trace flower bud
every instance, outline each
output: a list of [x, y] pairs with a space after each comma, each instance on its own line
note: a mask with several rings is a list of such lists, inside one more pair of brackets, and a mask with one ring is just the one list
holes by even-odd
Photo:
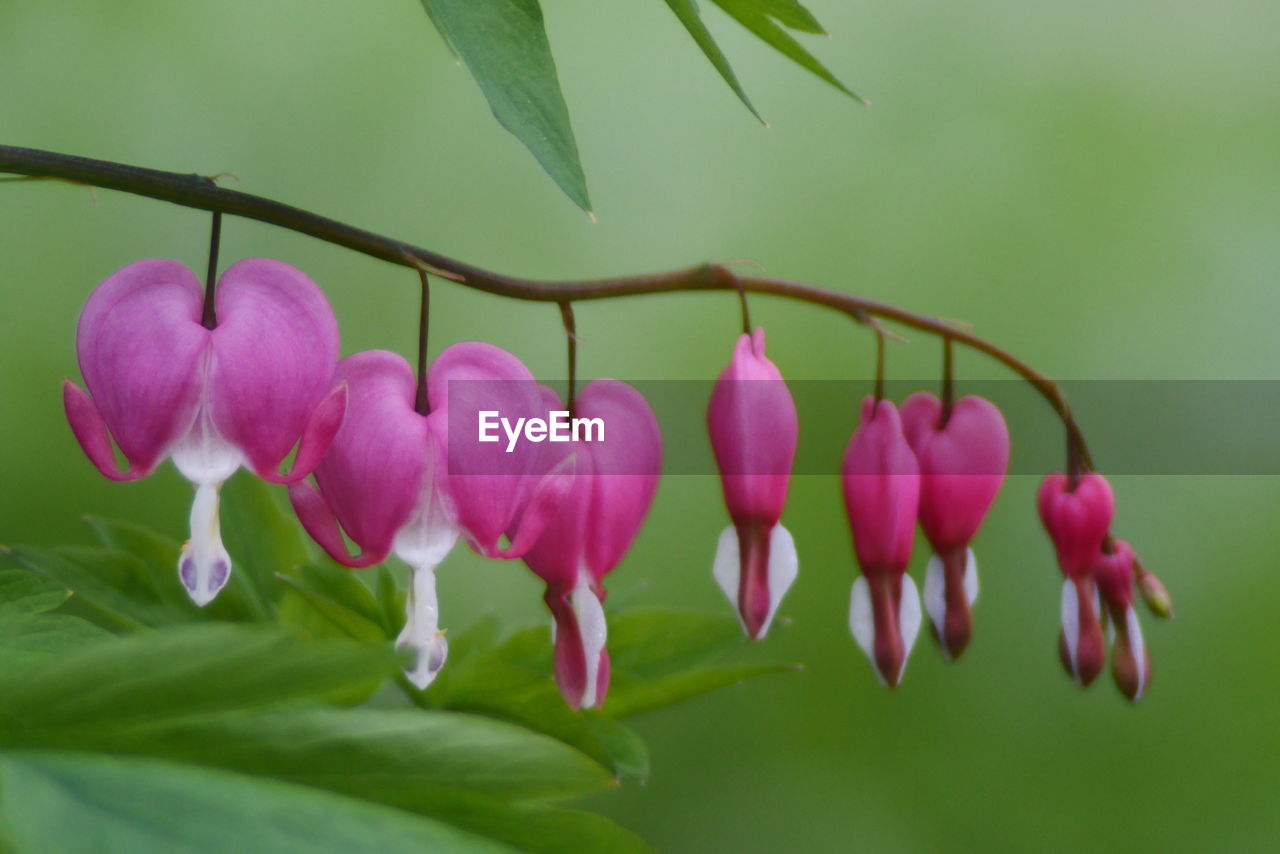
[[1088, 686], [1101, 671], [1105, 661], [1105, 645], [1099, 611], [1098, 595], [1092, 572], [1111, 524], [1114, 508], [1114, 498], [1107, 480], [1097, 473], [1085, 473], [1073, 485], [1067, 474], [1056, 473], [1046, 476], [1039, 490], [1038, 505], [1042, 522], [1054, 543], [1060, 568], [1066, 577], [1062, 593], [1059, 650], [1064, 666], [1079, 686]]
[[1133, 603], [1133, 589], [1135, 554], [1128, 542], [1120, 540], [1113, 543], [1110, 551], [1105, 550], [1098, 556], [1093, 573], [1103, 602], [1106, 606], [1114, 633], [1112, 653], [1112, 673], [1117, 686], [1132, 702], [1140, 699], [1150, 681], [1151, 664]]
[[1136, 577], [1137, 588], [1147, 607], [1155, 616], [1164, 619], [1171, 619], [1174, 615], [1174, 609], [1171, 596], [1164, 585], [1154, 573], [1146, 569], [1139, 561], [1135, 561], [1134, 569]]
[[892, 688], [898, 684], [921, 623], [920, 597], [912, 579], [905, 574], [910, 561], [915, 523], [919, 507], [920, 481], [918, 465], [904, 434], [899, 414], [892, 402], [866, 397], [862, 403], [859, 426], [849, 442], [842, 468], [843, 492], [856, 555], [863, 574], [853, 584], [849, 624], [854, 638], [871, 660], [880, 680]]
[[949, 415], [944, 416], [943, 403], [933, 394], [919, 391], [904, 402], [901, 411], [905, 434], [918, 460], [921, 474], [920, 524], [935, 553], [927, 565], [923, 599], [944, 655], [951, 660], [961, 655], [972, 636], [971, 606], [978, 595], [977, 563], [969, 546], [1001, 487], [1009, 460], [1009, 433], [998, 407], [983, 398], [968, 395], [955, 402]]
[[792, 536], [779, 522], [785, 503], [798, 435], [798, 421], [794, 401], [776, 366], [765, 355], [764, 329], [757, 329], [753, 335], [740, 335], [731, 361], [717, 380], [708, 406], [707, 421], [712, 445], [720, 473], [725, 502], [733, 524], [721, 534], [713, 567], [713, 575], [737, 610], [747, 636], [757, 640], [766, 634], [781, 600], [797, 576], [798, 562]]

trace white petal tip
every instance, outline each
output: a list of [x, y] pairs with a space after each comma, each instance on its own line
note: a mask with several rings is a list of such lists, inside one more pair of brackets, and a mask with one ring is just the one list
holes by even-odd
[[447, 659], [448, 646], [443, 632], [439, 632], [436, 636], [426, 643], [421, 645], [397, 644], [398, 648], [413, 650], [415, 657], [414, 665], [405, 671], [405, 675], [414, 686], [420, 690], [426, 690], [443, 668]]

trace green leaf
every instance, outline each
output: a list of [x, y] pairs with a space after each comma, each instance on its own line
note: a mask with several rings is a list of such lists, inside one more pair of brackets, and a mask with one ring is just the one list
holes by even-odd
[[66, 601], [71, 592], [50, 578], [26, 570], [0, 570], [0, 607], [31, 613], [39, 613], [51, 610]]
[[18, 564], [57, 582], [91, 605], [115, 625], [132, 630], [190, 621], [190, 612], [158, 597], [152, 584], [152, 572], [141, 560], [127, 553], [103, 549], [68, 547], [50, 549], [18, 545], [11, 550], [10, 557]]
[[794, 0], [712, 0], [722, 9], [759, 38], [787, 57], [847, 95], [861, 101], [861, 98], [847, 88], [825, 67], [778, 24], [804, 32], [821, 33], [823, 29], [808, 11], [799, 3]]
[[577, 748], [621, 776], [643, 776], [648, 759], [642, 759], [643, 745], [627, 728], [606, 716], [573, 711], [567, 706], [552, 676], [551, 645], [548, 627], [539, 627], [516, 633], [493, 649], [476, 652], [460, 660], [452, 660], [421, 699], [430, 704], [502, 718], [545, 733]]
[[538, 0], [421, 0], [425, 10], [447, 44], [468, 67], [482, 91], [496, 119], [524, 145], [571, 200], [586, 212], [591, 209], [586, 182], [546, 33]]
[[604, 817], [584, 811], [530, 804], [513, 804], [470, 793], [460, 793], [433, 814], [460, 828], [474, 831], [508, 844], [530, 854], [656, 854], [655, 850], [636, 835]]
[[97, 537], [108, 549], [128, 553], [139, 560], [141, 588], [148, 592], [147, 599], [164, 603], [171, 608], [175, 618], [169, 622], [192, 622], [213, 619], [232, 621], [250, 621], [263, 619], [265, 614], [256, 591], [249, 588], [249, 582], [242, 574], [233, 572], [227, 586], [212, 603], [203, 608], [194, 603], [179, 580], [176, 569], [181, 547], [176, 540], [137, 524], [89, 516], [86, 520]]
[[609, 695], [606, 707], [609, 713], [621, 718], [629, 717], [646, 711], [671, 705], [718, 689], [735, 685], [759, 676], [795, 671], [797, 666], [778, 664], [745, 665], [709, 667], [671, 675], [656, 680], [644, 682], [634, 680], [623, 674], [611, 681]]
[[149, 755], [278, 778], [430, 813], [439, 802], [447, 804], [458, 789], [502, 799], [534, 799], [574, 797], [604, 789], [614, 781], [607, 769], [578, 751], [537, 732], [488, 718], [451, 712], [402, 709], [345, 709], [317, 706], [219, 714], [118, 729], [81, 732], [42, 746]]
[[110, 638], [109, 634], [99, 627], [77, 617], [54, 613], [41, 614], [9, 607], [0, 607], [0, 669], [16, 670], [42, 658], [59, 655], [78, 647]]
[[299, 786], [153, 760], [30, 752], [0, 758], [0, 825], [16, 854], [222, 854], [241, 851], [257, 854], [348, 854], [352, 852], [460, 854], [510, 854], [515, 850], [423, 817]]
[[105, 730], [109, 728], [259, 706], [322, 695], [387, 677], [398, 669], [388, 649], [345, 641], [309, 641], [266, 627], [207, 624], [180, 627], [102, 641], [33, 666], [0, 670], [0, 745], [47, 744], [74, 737], [71, 728]]
[[727, 616], [679, 611], [647, 610], [609, 615], [609, 647], [612, 666], [611, 688], [603, 711], [574, 712], [567, 707], [553, 680], [552, 647], [548, 628], [540, 627], [518, 632], [490, 649], [481, 649], [483, 634], [460, 633], [458, 645], [468, 654], [452, 659], [422, 700], [427, 703], [500, 717], [539, 730], [573, 745], [624, 777], [644, 779], [648, 772], [648, 754], [643, 742], [616, 718], [664, 706], [753, 677], [790, 669], [777, 664], [711, 665], [729, 652], [747, 647], [737, 621]]
[[221, 498], [222, 536], [233, 563], [232, 580], [238, 575], [248, 583], [252, 606], [260, 619], [270, 619], [275, 596], [282, 592], [275, 574], [308, 563], [311, 554], [307, 540], [292, 511], [284, 507], [281, 490], [242, 470], [226, 482]]
[[695, 41], [703, 53], [742, 102], [760, 121], [764, 121], [746, 94], [728, 61], [702, 20], [695, 0], [666, 0], [668, 5]]
[[390, 637], [382, 623], [383, 617], [382, 609], [368, 588], [349, 570], [332, 563], [303, 566], [289, 573], [277, 573], [276, 580], [290, 588], [281, 601], [279, 618], [282, 623], [301, 627], [318, 636], [339, 636], [380, 643]]

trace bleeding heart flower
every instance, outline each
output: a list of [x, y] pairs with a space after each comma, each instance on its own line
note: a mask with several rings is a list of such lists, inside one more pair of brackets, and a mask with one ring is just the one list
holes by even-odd
[[710, 400], [707, 418], [712, 445], [720, 472], [725, 501], [733, 524], [721, 532], [712, 573], [738, 613], [744, 629], [753, 640], [765, 636], [781, 600], [797, 576], [798, 562], [793, 537], [779, 522], [785, 503], [798, 435], [798, 420], [794, 401], [776, 366], [766, 357], [764, 329], [757, 329], [753, 335], [740, 335], [731, 362], [719, 376]]
[[1059, 565], [1065, 577], [1061, 606], [1062, 631], [1059, 648], [1064, 665], [1079, 685], [1087, 687], [1100, 672], [1105, 662], [1105, 644], [1099, 614], [1099, 605], [1093, 569], [1109, 531], [1114, 511], [1114, 497], [1110, 486], [1102, 475], [1090, 472], [1080, 476], [1074, 481], [1063, 473], [1049, 474], [1042, 483], [1038, 495], [1038, 509], [1043, 524], [1054, 543]]
[[978, 594], [977, 564], [970, 545], [1002, 484], [1009, 460], [1009, 433], [998, 407], [983, 398], [970, 395], [957, 400], [945, 418], [943, 403], [930, 392], [917, 392], [905, 400], [901, 409], [904, 431], [918, 461], [921, 473], [920, 524], [934, 551], [927, 565], [923, 594], [924, 603], [946, 658], [955, 659], [966, 649], [972, 635], [971, 607]]
[[[289, 265], [269, 259], [247, 259], [228, 268], [219, 280], [215, 300], [217, 323], [211, 330], [202, 325], [202, 289], [196, 274], [177, 262], [155, 259], [136, 262], [114, 273], [92, 293], [78, 322], [77, 351], [88, 394], [68, 380], [63, 385], [64, 405], [72, 430], [87, 456], [106, 477], [120, 481], [143, 478], [167, 457], [197, 489], [191, 513], [191, 536], [179, 559], [179, 579], [200, 606], [211, 601], [227, 581], [232, 564], [220, 538], [218, 511], [220, 485], [242, 464], [267, 481], [285, 484], [305, 477], [317, 465], [342, 422], [347, 391], [332, 386], [339, 339], [336, 321], [322, 292], [307, 276]], [[111, 436], [130, 465], [123, 472], [116, 468]], [[278, 468], [296, 444], [298, 449], [292, 470], [284, 475]]]
[[1113, 635], [1112, 654], [1112, 673], [1116, 684], [1129, 700], [1136, 701], [1141, 698], [1150, 680], [1151, 664], [1133, 602], [1134, 571], [1136, 556], [1128, 541], [1116, 540], [1109, 548], [1105, 545], [1095, 562], [1093, 573], [1103, 602], [1107, 608]]
[[[553, 471], [573, 460], [572, 488], [524, 561], [546, 584], [545, 601], [554, 616], [555, 674], [562, 693], [572, 708], [602, 705], [609, 684], [609, 658], [605, 647], [607, 632], [602, 603], [604, 598], [603, 577], [618, 565], [636, 536], [648, 512], [658, 484], [662, 454], [660, 430], [650, 407], [638, 390], [620, 381], [602, 378], [588, 384], [577, 399], [575, 417], [601, 419], [605, 425], [604, 440], [545, 445], [542, 468]], [[558, 396], [546, 389], [545, 411], [562, 409]]]
[[899, 414], [892, 402], [866, 397], [861, 406], [860, 423], [847, 448], [842, 469], [843, 492], [856, 555], [863, 574], [853, 584], [850, 618], [851, 633], [870, 659], [881, 681], [893, 688], [899, 683], [922, 620], [918, 590], [906, 572], [910, 561], [921, 489], [918, 464], [904, 434]]
[[[348, 385], [350, 396], [347, 419], [314, 474], [318, 487], [302, 482], [290, 487], [291, 500], [304, 527], [332, 558], [357, 569], [382, 562], [393, 552], [413, 569], [406, 605], [406, 623], [396, 646], [415, 651], [415, 662], [406, 674], [420, 688], [426, 688], [446, 662], [447, 644], [439, 625], [435, 572], [461, 534], [497, 556], [514, 557], [535, 540], [568, 486], [567, 479], [548, 475], [527, 491], [533, 494], [511, 549], [499, 549], [489, 537], [494, 524], [508, 525], [515, 512], [513, 495], [525, 493], [535, 460], [526, 453], [514, 456], [527, 471], [488, 475], [480, 482], [450, 472], [452, 460], [470, 460], [478, 448], [471, 414], [472, 433], [449, 433], [450, 401], [456, 390], [484, 386], [483, 404], [513, 412], [535, 412], [541, 394], [531, 375], [515, 356], [489, 344], [470, 342], [448, 347], [431, 366], [427, 381], [430, 415], [414, 410], [417, 380], [409, 364], [399, 355], [384, 351], [361, 352], [339, 362], [337, 376]], [[342, 529], [362, 551], [351, 557], [342, 537]], [[468, 403], [454, 400], [453, 414], [460, 417]]]

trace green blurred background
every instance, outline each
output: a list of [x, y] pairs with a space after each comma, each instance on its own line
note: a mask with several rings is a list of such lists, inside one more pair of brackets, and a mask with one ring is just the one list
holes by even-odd
[[[545, 1], [549, 29], [600, 221], [591, 225], [493, 121], [467, 72], [453, 63], [416, 2], [0, 0], [0, 141], [184, 171], [234, 173], [239, 186], [504, 271], [532, 276], [580, 277], [653, 271], [709, 259], [755, 259], [769, 271], [964, 320], [1051, 374], [1068, 379], [1274, 379], [1280, 358], [1275, 286], [1280, 269], [1280, 6], [1270, 2], [915, 2], [812, 0], [809, 6], [835, 37], [806, 44], [874, 108], [862, 109], [762, 46], [707, 3], [706, 16], [771, 129], [762, 129], [730, 94], [662, 2]], [[1179, 619], [1147, 628], [1157, 676], [1145, 702], [1131, 709], [1104, 677], [1087, 695], [1072, 687], [1055, 660], [1059, 577], [1033, 511], [1034, 477], [1012, 477], [977, 544], [984, 577], [974, 644], [961, 663], [946, 666], [923, 634], [898, 693], [881, 690], [845, 628], [852, 559], [835, 480], [815, 475], [794, 482], [786, 520], [801, 549], [801, 577], [780, 612], [790, 621], [758, 654], [804, 662], [803, 673], [735, 688], [640, 720], [654, 755], [652, 780], [592, 802], [669, 852], [1000, 850], [1238, 850], [1271, 845], [1279, 832], [1280, 682], [1275, 677], [1279, 486], [1275, 477], [1117, 477], [1118, 528], [1175, 593]], [[62, 420], [57, 382], [76, 374], [72, 330], [83, 299], [111, 271], [142, 256], [204, 264], [208, 216], [159, 203], [50, 183], [5, 183], [0, 196], [0, 542], [88, 542], [83, 513], [129, 518], [181, 535], [190, 491], [169, 468], [132, 486], [108, 483], [82, 458]], [[639, 380], [712, 377], [728, 358], [737, 321], [731, 296], [679, 295], [580, 306], [581, 372]], [[344, 353], [377, 346], [412, 352], [415, 278], [407, 271], [265, 225], [233, 220], [224, 225], [223, 260], [267, 254], [300, 266], [328, 290], [343, 327]], [[644, 602], [726, 609], [708, 569], [724, 518], [714, 477], [667, 478], [645, 530], [611, 584]], [[543, 378], [562, 376], [563, 347], [556, 310], [437, 285], [432, 348], [480, 337], [514, 350]], [[801, 380], [867, 377], [871, 340], [841, 316], [758, 297], [752, 307], [785, 374]], [[488, 608], [515, 619], [542, 619], [538, 584], [519, 566], [483, 562], [458, 549], [441, 572], [446, 624], [460, 627]], [[933, 378], [939, 349], [919, 334], [890, 352], [894, 376]], [[1258, 429], [1218, 410], [1204, 413], [1224, 444]], [[998, 365], [964, 353], [961, 376], [1003, 378]], [[1046, 412], [1028, 431], [1056, 430]]]

